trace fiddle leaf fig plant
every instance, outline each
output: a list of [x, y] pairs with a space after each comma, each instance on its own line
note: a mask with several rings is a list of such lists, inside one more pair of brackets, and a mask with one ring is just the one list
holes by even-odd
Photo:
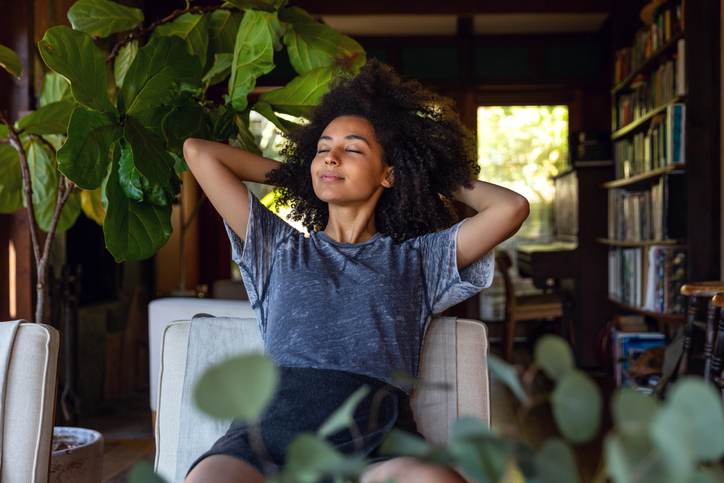
[[[181, 149], [187, 137], [201, 137], [231, 144], [252, 152], [260, 152], [248, 125], [252, 109], [272, 122], [285, 134], [297, 125], [283, 116], [304, 117], [328, 89], [335, 76], [355, 76], [366, 61], [366, 53], [356, 41], [315, 20], [301, 8], [288, 6], [286, 0], [234, 0], [208, 6], [186, 6], [148, 24], [142, 10], [107, 0], [77, 0], [66, 13], [70, 24], [50, 27], [36, 46], [47, 69], [36, 109], [13, 122], [6, 113], [0, 113], [0, 213], [12, 213], [23, 208], [28, 211], [37, 276], [36, 321], [42, 321], [45, 308], [48, 254], [55, 235], [71, 227], [81, 212], [103, 226], [106, 247], [118, 262], [148, 258], [170, 239], [172, 206], [180, 197], [182, 173], [187, 169]], [[275, 70], [275, 55], [284, 48], [297, 75], [286, 85], [266, 92], [249, 104], [258, 78]], [[16, 79], [22, 75], [22, 63], [11, 49], [0, 45], [0, 66]], [[182, 231], [189, 223], [182, 219]]]

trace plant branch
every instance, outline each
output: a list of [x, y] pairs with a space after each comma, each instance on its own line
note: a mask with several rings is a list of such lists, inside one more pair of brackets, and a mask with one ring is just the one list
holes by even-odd
[[8, 129], [8, 142], [18, 153], [21, 169], [23, 185], [23, 198], [27, 211], [34, 257], [37, 265], [40, 259], [40, 248], [37, 222], [35, 218], [32, 201], [32, 188], [30, 170], [25, 150], [14, 127], [4, 112], [0, 114], [0, 122], [4, 123]]
[[193, 221], [198, 212], [200, 208], [203, 204], [206, 198], [206, 195], [203, 191], [192, 211], [189, 215], [188, 220], [182, 220], [181, 230], [183, 234], [188, 228]]
[[131, 31], [121, 40], [114, 45], [107, 59], [107, 62], [112, 62], [122, 47], [133, 40], [137, 39], [141, 39], [153, 31], [158, 26], [172, 21], [186, 13], [202, 13], [222, 9], [220, 6], [195, 6], [191, 7], [187, 6], [186, 8], [174, 10], [167, 16], [152, 23], [147, 27], [139, 27]]

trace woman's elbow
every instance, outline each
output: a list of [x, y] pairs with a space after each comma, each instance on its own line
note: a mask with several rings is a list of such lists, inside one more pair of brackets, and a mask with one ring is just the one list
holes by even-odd
[[189, 164], [198, 157], [200, 150], [200, 139], [194, 138], [187, 138], [183, 144], [183, 155], [188, 165]]

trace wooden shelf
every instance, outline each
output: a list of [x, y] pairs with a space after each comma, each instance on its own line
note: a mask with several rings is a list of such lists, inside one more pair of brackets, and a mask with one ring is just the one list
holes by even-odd
[[605, 238], [597, 238], [596, 241], [604, 245], [622, 247], [645, 247], [653, 245], [678, 245], [685, 246], [685, 241], [683, 240], [670, 239], [660, 240], [645, 240], [641, 241], [631, 240], [616, 240]]
[[678, 324], [683, 324], [685, 321], [685, 314], [665, 314], [631, 306], [618, 301], [609, 297], [609, 301], [621, 309], [654, 318], [660, 322], [666, 322]]
[[612, 141], [618, 139], [626, 135], [635, 130], [649, 121], [654, 117], [666, 111], [667, 107], [675, 103], [685, 101], [685, 96], [677, 96], [654, 109], [636, 120], [619, 129], [612, 133], [611, 137]]
[[622, 178], [606, 182], [602, 186], [607, 189], [622, 188], [628, 187], [653, 181], [663, 175], [678, 172], [683, 172], [687, 166], [683, 163], [681, 164], [674, 164], [655, 169], [626, 178]]
[[666, 43], [658, 49], [646, 60], [638, 67], [635, 69], [611, 90], [611, 94], [614, 96], [619, 92], [626, 88], [637, 76], [648, 71], [653, 67], [659, 64], [664, 53], [676, 48], [678, 40], [684, 37], [684, 32], [680, 32], [675, 35]]

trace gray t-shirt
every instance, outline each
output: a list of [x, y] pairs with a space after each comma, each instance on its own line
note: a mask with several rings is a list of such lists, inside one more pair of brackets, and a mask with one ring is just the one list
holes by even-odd
[[250, 303], [255, 312], [267, 353], [277, 365], [343, 370], [373, 377], [397, 386], [409, 393], [408, 386], [392, 379], [393, 372], [400, 370], [417, 377], [422, 340], [432, 314], [437, 314], [490, 286], [494, 276], [494, 257], [493, 250], [459, 272], [456, 265], [456, 234], [464, 219], [447, 229], [398, 242], [378, 232], [369, 240], [356, 244], [337, 242], [321, 231], [306, 236], [269, 210], [249, 191], [250, 210], [245, 242], [224, 222], [231, 242], [233, 260], [239, 265]]

